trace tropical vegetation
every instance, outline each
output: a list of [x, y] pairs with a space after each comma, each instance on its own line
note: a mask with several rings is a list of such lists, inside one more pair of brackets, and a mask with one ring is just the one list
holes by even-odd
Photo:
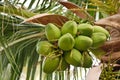
[[[99, 19], [115, 14], [118, 12], [120, 4], [119, 0], [67, 0], [69, 1], [76, 4], [77, 5], [81, 8], [81, 11], [84, 11], [86, 15], [89, 15], [88, 18], [84, 19], [81, 18], [76, 15], [70, 10], [66, 9], [64, 6], [59, 3], [59, 0], [0, 0], [0, 80], [19, 80], [25, 77], [26, 80], [83, 80], [82, 77], [83, 79], [86, 75], [85, 74], [89, 69], [80, 68], [72, 67], [66, 71], [62, 72], [57, 71], [52, 74], [46, 75], [48, 74], [43, 73], [42, 68], [43, 63], [43, 59], [44, 57], [36, 53], [36, 43], [42, 39], [43, 38], [45, 25], [36, 23], [31, 23], [25, 22], [23, 21], [35, 15], [44, 13], [57, 14], [67, 17], [68, 19], [76, 21], [77, 23], [81, 23], [86, 22], [93, 24], [93, 22]], [[94, 18], [91, 21], [90, 17]], [[73, 73], [70, 72], [72, 71]]]

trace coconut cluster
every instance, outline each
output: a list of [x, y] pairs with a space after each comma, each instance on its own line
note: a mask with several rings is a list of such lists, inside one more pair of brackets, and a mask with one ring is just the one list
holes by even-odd
[[93, 62], [91, 57], [89, 53], [89, 49], [95, 49], [100, 47], [106, 42], [109, 37], [110, 36], [108, 31], [105, 29], [99, 26], [92, 25], [87, 23], [78, 24], [74, 21], [68, 21], [61, 27], [59, 27], [55, 25], [52, 23], [48, 23], [45, 28], [45, 32], [46, 40], [43, 41], [39, 41], [37, 44], [36, 50], [37, 52], [38, 53], [46, 57], [45, 58], [43, 65], [43, 71], [46, 73], [51, 73], [55, 71], [55, 70], [62, 71], [66, 70], [70, 65], [77, 67], [91, 68]]

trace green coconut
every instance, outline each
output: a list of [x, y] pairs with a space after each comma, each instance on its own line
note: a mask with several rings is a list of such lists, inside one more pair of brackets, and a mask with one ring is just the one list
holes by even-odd
[[70, 33], [66, 33], [68, 34], [64, 34], [63, 37], [62, 35], [58, 41], [58, 44], [59, 48], [65, 51], [68, 51], [72, 49], [74, 45], [75, 42], [73, 37]]
[[56, 41], [60, 38], [61, 34], [61, 32], [59, 28], [53, 24], [52, 23], [48, 23], [45, 28], [45, 34], [48, 40], [51, 41]]
[[111, 36], [110, 35], [108, 31], [104, 28], [100, 26], [93, 26], [94, 30], [94, 34], [96, 32], [100, 32], [105, 34], [107, 38]]
[[64, 57], [67, 63], [68, 63], [74, 66], [79, 67], [81, 66], [81, 53], [76, 49], [72, 49], [72, 50], [65, 53], [64, 52]]
[[87, 36], [91, 36], [93, 32], [93, 30], [94, 30], [92, 25], [85, 23], [81, 24], [79, 24], [78, 27], [78, 33], [81, 35]]
[[53, 73], [56, 69], [57, 71], [58, 65], [59, 67], [60, 57], [46, 57], [45, 61], [44, 59], [43, 68], [43, 72], [47, 73], [48, 74]]
[[67, 21], [63, 26], [61, 29], [62, 36], [63, 35], [67, 33], [70, 33], [74, 38], [77, 33], [77, 23], [74, 21]]
[[39, 41], [36, 46], [36, 49], [37, 53], [45, 56], [49, 54], [49, 51], [50, 53], [53, 49], [53, 45], [47, 41]]
[[74, 47], [79, 50], [82, 51], [84, 51], [91, 47], [93, 42], [91, 38], [90, 37], [79, 35], [81, 36], [76, 37], [75, 39], [75, 43]]
[[105, 34], [100, 32], [97, 32], [92, 34], [91, 38], [93, 41], [92, 47], [95, 48], [99, 48], [100, 47], [106, 42], [107, 38]]

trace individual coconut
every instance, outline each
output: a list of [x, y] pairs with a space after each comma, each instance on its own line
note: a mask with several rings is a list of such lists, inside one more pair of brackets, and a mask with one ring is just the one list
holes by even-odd
[[48, 40], [51, 41], [56, 41], [60, 38], [61, 34], [61, 32], [59, 28], [53, 24], [52, 23], [48, 23], [45, 28], [45, 34]]
[[[43, 65], [43, 72], [47, 73], [48, 74], [52, 73], [53, 72], [58, 68], [60, 60], [60, 57], [55, 56], [57, 57], [51, 57], [53, 56], [49, 57], [49, 56], [45, 58]], [[51, 55], [52, 55], [52, 54], [51, 53]]]
[[62, 36], [63, 35], [67, 33], [70, 33], [74, 38], [77, 32], [77, 25], [75, 21], [67, 21], [63, 26], [61, 29]]
[[65, 53], [64, 52], [64, 57], [67, 63], [68, 63], [74, 66], [79, 67], [81, 66], [81, 53], [76, 49], [72, 49], [72, 50]]
[[100, 32], [95, 32], [97, 33], [93, 33], [91, 37], [91, 38], [93, 41], [92, 48], [99, 48], [100, 47], [106, 42], [107, 38], [105, 34]]
[[53, 49], [53, 45], [47, 41], [39, 41], [36, 46], [36, 50], [38, 54], [41, 54], [45, 56], [49, 54], [49, 51], [50, 53]]
[[111, 36], [110, 35], [108, 31], [104, 28], [100, 26], [93, 26], [94, 30], [94, 34], [96, 32], [100, 32], [105, 34], [107, 38]]
[[75, 39], [75, 43], [74, 47], [79, 50], [82, 51], [84, 51], [91, 47], [93, 42], [91, 38], [90, 37], [79, 35], [81, 36], [76, 37]]
[[73, 37], [70, 33], [66, 33], [68, 34], [64, 34], [63, 37], [62, 35], [58, 41], [58, 44], [59, 48], [65, 51], [68, 51], [72, 49], [74, 45], [75, 42]]
[[86, 36], [91, 36], [93, 32], [93, 30], [94, 30], [92, 25], [91, 24], [83, 23], [81, 24], [79, 24], [78, 27], [78, 34]]

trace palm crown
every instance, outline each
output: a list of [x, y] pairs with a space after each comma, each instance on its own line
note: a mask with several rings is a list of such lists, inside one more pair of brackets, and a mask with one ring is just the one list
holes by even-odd
[[[36, 43], [44, 37], [44, 28], [45, 28], [43, 24], [33, 23], [23, 22], [27, 19], [35, 15], [45, 13], [56, 14], [64, 16], [71, 20], [73, 20], [77, 22], [78, 23], [88, 22], [93, 24], [94, 21], [117, 13], [119, 9], [120, 3], [119, 5], [119, 0], [68, 0], [78, 5], [80, 8], [81, 13], [86, 12], [83, 14], [88, 16], [88, 18], [84, 18], [84, 19], [77, 16], [73, 13], [72, 14], [72, 10], [68, 9], [67, 9], [56, 0], [29, 0], [25, 0], [21, 1], [17, 0], [3, 0], [1, 1], [0, 2], [0, 80], [19, 80], [22, 75], [22, 72], [24, 72], [26, 76], [26, 80], [32, 80], [36, 79], [35, 75], [39, 75], [39, 80], [53, 80], [53, 77], [55, 77], [55, 80], [60, 79], [58, 80], [63, 80], [66, 78], [68, 78], [70, 80], [70, 76], [69, 71], [63, 72], [56, 72], [53, 74], [51, 74], [47, 75], [42, 72], [42, 65], [44, 61], [43, 60], [44, 57], [40, 55], [37, 54], [36, 49]], [[81, 69], [74, 68], [75, 73], [73, 75], [74, 79], [78, 79], [80, 72]], [[90, 19], [92, 16], [92, 20]], [[27, 3], [27, 7], [26, 5]]]

